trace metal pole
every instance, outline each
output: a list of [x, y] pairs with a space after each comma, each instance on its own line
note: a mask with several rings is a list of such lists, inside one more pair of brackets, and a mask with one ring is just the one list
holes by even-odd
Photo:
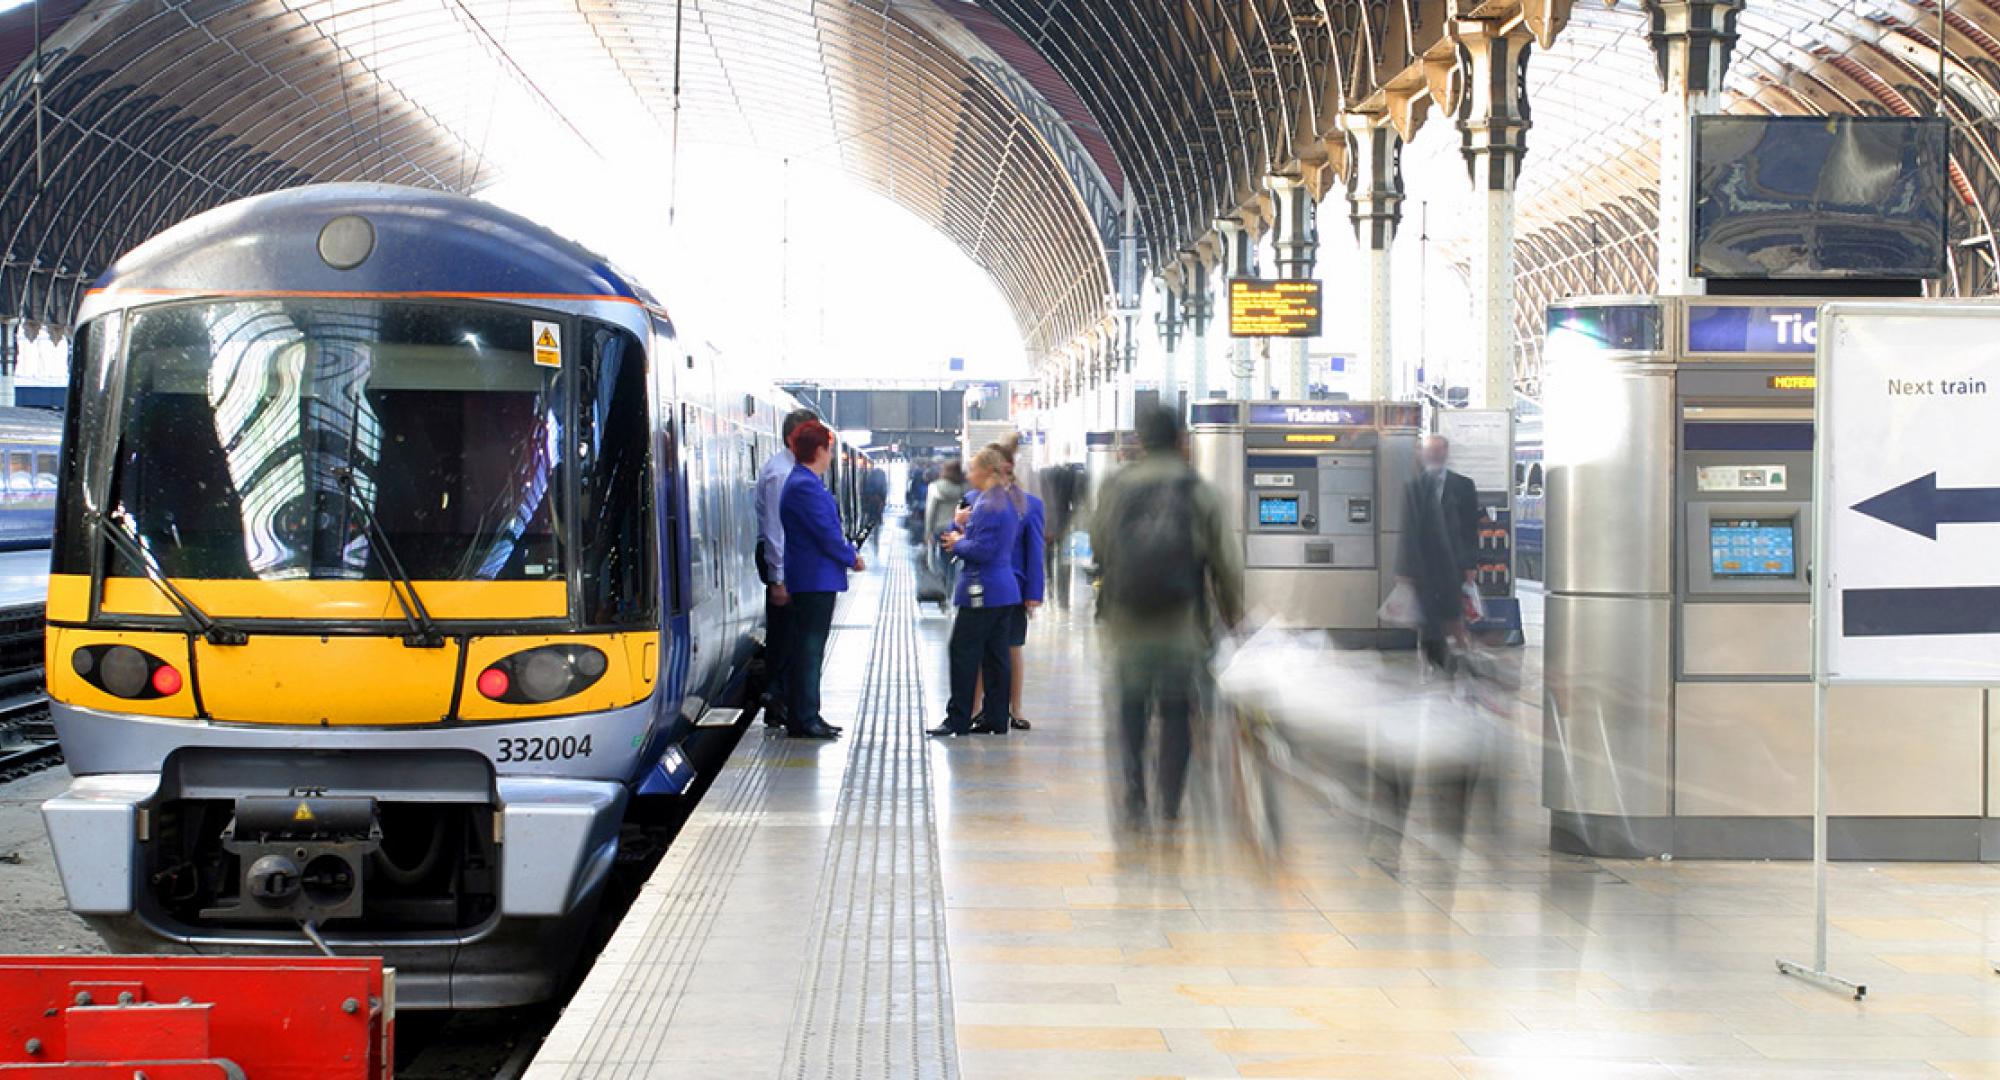
[[33, 98], [35, 141], [34, 150], [38, 192], [45, 184], [43, 149], [43, 87], [41, 9], [41, 0], [33, 0], [33, 68], [31, 79]]
[[1827, 525], [1831, 515], [1825, 501], [1832, 479], [1833, 458], [1829, 428], [1829, 402], [1834, 389], [1827, 370], [1826, 351], [1835, 329], [1822, 317], [1815, 371], [1814, 422], [1815, 426], [1811, 561], [1808, 565], [1810, 660], [1813, 683], [1814, 769], [1813, 850], [1815, 884], [1815, 959], [1810, 967], [1791, 961], [1777, 960], [1778, 972], [1860, 999], [1866, 995], [1866, 987], [1828, 973], [1828, 897], [1827, 716], [1825, 702], [1827, 687], [1823, 636], [1824, 598], [1831, 585], [1824, 577], [1827, 561]]
[[1413, 394], [1412, 398], [1421, 398], [1420, 391], [1427, 377], [1427, 331], [1428, 321], [1426, 312], [1428, 291], [1428, 200], [1420, 202], [1420, 235], [1419, 240], [1420, 266], [1418, 295], [1418, 357], [1414, 379], [1419, 393]]

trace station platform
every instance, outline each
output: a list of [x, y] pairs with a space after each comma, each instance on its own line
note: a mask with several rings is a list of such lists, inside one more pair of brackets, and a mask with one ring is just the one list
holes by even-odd
[[[1810, 956], [1812, 887], [1806, 863], [1621, 861], [1551, 854], [1540, 799], [1539, 634], [1531, 632], [1509, 718], [1482, 782], [1493, 800], [1461, 833], [1445, 827], [1420, 794], [1399, 842], [1294, 777], [1276, 785], [1284, 842], [1274, 850], [1245, 841], [1212, 754], [1192, 787], [1187, 826], [1172, 833], [1121, 831], [1113, 811], [1119, 774], [1102, 697], [1101, 642], [1083, 607], [1038, 616], [1028, 650], [1027, 733], [929, 741], [922, 731], [942, 713], [946, 616], [917, 608], [904, 553], [889, 550], [843, 601], [826, 669], [828, 719], [848, 727], [839, 743], [808, 744], [749, 730], [546, 1041], [527, 1075], [537, 1080], [677, 1077], [893, 1078], [1392, 1077], [2000, 1077], [2000, 981], [1986, 960], [2000, 938], [2000, 866], [1907, 864], [1833, 866], [1832, 952], [1837, 973], [1870, 985], [1860, 1004], [1776, 974], [1774, 959]], [[1416, 683], [1410, 657], [1363, 654], [1342, 661], [1358, 707], [1383, 708]]]
[[51, 554], [47, 547], [32, 549], [0, 552], [0, 611], [25, 606], [39, 606], [45, 602], [47, 594]]

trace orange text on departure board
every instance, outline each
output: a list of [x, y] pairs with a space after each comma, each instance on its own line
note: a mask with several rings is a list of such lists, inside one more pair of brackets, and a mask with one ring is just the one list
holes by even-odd
[[1316, 280], [1264, 280], [1238, 278], [1229, 282], [1229, 322], [1231, 335], [1235, 337], [1314, 337], [1321, 333], [1322, 283]]

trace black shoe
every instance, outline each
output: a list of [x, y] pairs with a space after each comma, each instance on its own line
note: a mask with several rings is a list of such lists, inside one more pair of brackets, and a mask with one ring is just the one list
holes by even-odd
[[1003, 735], [1008, 733], [1009, 729], [1005, 723], [999, 724], [976, 723], [971, 729], [971, 733], [991, 735], [996, 734]]
[[831, 740], [839, 737], [839, 732], [822, 722], [803, 727], [793, 727], [788, 730], [788, 737], [795, 738], [821, 740]]
[[1029, 721], [1019, 716], [1013, 716], [1010, 721], [1012, 729], [1025, 731], [1031, 730], [1032, 726]]
[[954, 727], [948, 722], [929, 729], [925, 733], [930, 736], [943, 737], [957, 736], [971, 734], [975, 729]]
[[785, 707], [781, 703], [768, 698], [760, 702], [764, 725], [771, 727], [788, 727]]

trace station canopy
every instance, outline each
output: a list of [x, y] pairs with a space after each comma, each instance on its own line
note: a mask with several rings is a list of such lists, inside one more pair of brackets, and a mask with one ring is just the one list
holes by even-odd
[[[196, 0], [159, 4], [39, 0], [0, 14], [0, 316], [65, 326], [85, 286], [113, 257], [175, 221], [233, 198], [311, 181], [379, 180], [474, 193], [523, 168], [658, 170], [664, 183], [673, 144], [720, 144], [843, 169], [944, 233], [998, 283], [1035, 358], [1108, 334], [1117, 302], [1127, 205], [1137, 228], [1137, 271], [1156, 275], [1212, 235], [1214, 218], [1257, 204], [1272, 173], [1306, 173], [1321, 193], [1338, 196], [1345, 169], [1343, 117], [1381, 115], [1411, 138], [1423, 124], [1449, 124], [1463, 87], [1452, 15], [1526, 27], [1537, 39], [1528, 80], [1534, 118], [1518, 204], [1522, 372], [1532, 388], [1537, 314], [1551, 296], [1651, 288], [1659, 95], [1647, 10], [1635, 0], [1571, 5], [1570, 0], [979, 0]], [[1745, 0], [1723, 107], [1744, 112], [1914, 114], [1935, 109], [1940, 52], [1936, 0]], [[1955, 274], [1948, 292], [1992, 292], [2000, 104], [2000, 0], [1951, 0], [1944, 16], [1945, 109], [1954, 120]], [[1454, 149], [1414, 165], [1464, 172]]]

